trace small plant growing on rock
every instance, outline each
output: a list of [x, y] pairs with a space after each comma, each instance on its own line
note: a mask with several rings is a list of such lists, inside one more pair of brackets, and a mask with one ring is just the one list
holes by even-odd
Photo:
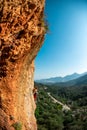
[[22, 130], [22, 123], [21, 122], [17, 122], [11, 125], [13, 126], [15, 130]]
[[49, 26], [47, 20], [46, 21], [43, 17], [43, 19], [41, 19], [41, 26], [44, 27], [45, 31], [45, 33], [49, 32]]
[[49, 31], [49, 25], [47, 19], [46, 21], [46, 16], [44, 15], [40, 20], [39, 26], [44, 27], [45, 31], [45, 33], [48, 33]]

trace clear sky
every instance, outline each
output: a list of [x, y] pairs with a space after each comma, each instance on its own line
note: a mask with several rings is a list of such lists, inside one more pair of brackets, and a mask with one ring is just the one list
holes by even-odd
[[46, 35], [43, 47], [42, 47], [37, 56], [35, 62], [35, 79], [39, 79], [52, 77], [59, 76], [63, 76], [74, 73], [74, 72], [81, 73], [87, 71], [87, 0], [46, 0], [45, 13], [49, 24], [50, 32], [50, 33]]

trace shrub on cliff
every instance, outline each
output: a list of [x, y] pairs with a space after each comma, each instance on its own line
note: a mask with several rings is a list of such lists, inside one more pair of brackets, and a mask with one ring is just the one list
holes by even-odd
[[22, 130], [22, 123], [21, 122], [17, 122], [12, 125], [15, 129], [16, 130]]

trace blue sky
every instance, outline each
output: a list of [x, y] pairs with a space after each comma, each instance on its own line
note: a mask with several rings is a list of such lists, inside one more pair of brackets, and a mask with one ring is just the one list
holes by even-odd
[[35, 63], [35, 79], [39, 79], [52, 77], [59, 76], [63, 76], [74, 73], [74, 72], [81, 73], [87, 71], [87, 1], [85, 0], [46, 0], [45, 13], [49, 24], [50, 32], [46, 35], [45, 40], [43, 46], [39, 52], [36, 58]]

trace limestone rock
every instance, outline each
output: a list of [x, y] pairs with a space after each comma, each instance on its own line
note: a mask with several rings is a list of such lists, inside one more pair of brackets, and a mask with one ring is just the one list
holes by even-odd
[[[35, 130], [37, 129], [36, 120], [34, 116], [35, 107], [36, 107], [34, 102], [33, 95], [33, 88], [34, 84], [33, 80], [34, 76], [34, 58], [36, 57], [37, 53], [41, 47], [44, 40], [45, 29], [42, 25], [43, 14], [44, 10], [44, 5], [45, 1], [43, 0], [0, 0], [0, 130], [14, 130], [14, 127], [12, 127], [13, 124], [17, 122], [21, 122], [22, 126], [22, 130]], [[3, 114], [4, 116], [1, 115]]]

